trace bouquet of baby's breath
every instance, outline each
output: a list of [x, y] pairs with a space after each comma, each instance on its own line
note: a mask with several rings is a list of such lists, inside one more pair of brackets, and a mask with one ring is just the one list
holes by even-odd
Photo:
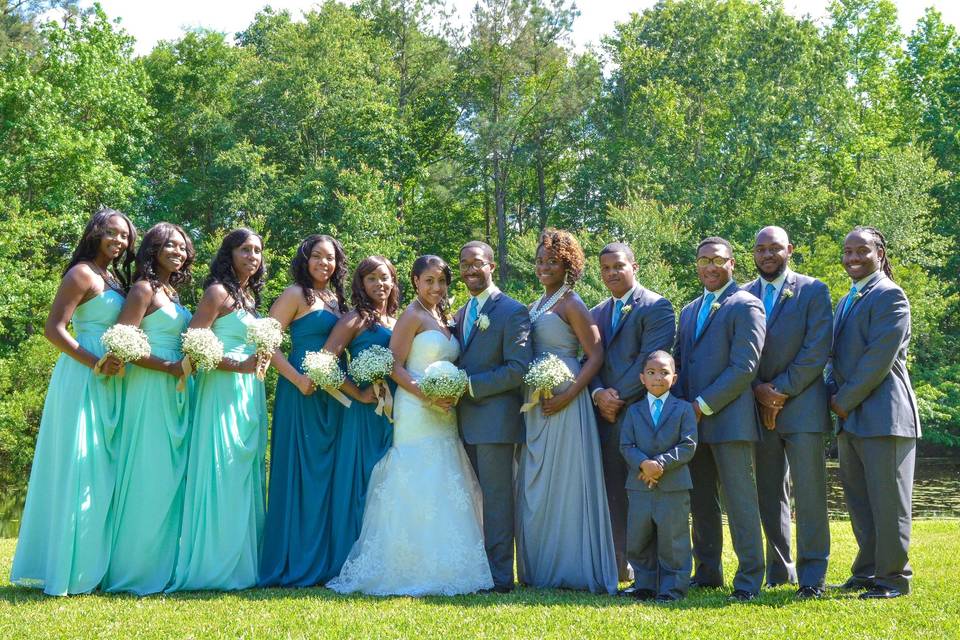
[[325, 350], [307, 352], [302, 361], [301, 366], [307, 376], [313, 381], [315, 385], [328, 393], [346, 407], [351, 407], [351, 401], [338, 389], [345, 381], [345, 375], [339, 364], [337, 356]]
[[423, 375], [418, 384], [423, 394], [429, 399], [446, 398], [459, 398], [466, 390], [468, 382], [466, 372], [458, 368], [451, 362], [442, 360], [433, 363], [426, 368]]
[[[121, 324], [115, 324], [104, 332], [100, 339], [107, 352], [97, 363], [94, 368], [95, 373], [99, 372], [108, 355], [112, 354], [125, 364], [150, 356], [151, 350], [146, 334], [139, 328], [131, 325]], [[121, 368], [118, 374], [121, 378], [124, 374], [124, 368]]]
[[539, 403], [541, 399], [553, 398], [553, 389], [565, 383], [573, 382], [574, 377], [568, 366], [556, 354], [548, 353], [537, 358], [531, 365], [524, 377], [525, 384], [532, 390], [531, 399], [521, 407], [521, 412], [527, 412]]
[[283, 341], [283, 331], [279, 321], [271, 317], [257, 318], [249, 325], [247, 330], [246, 341], [255, 346], [257, 358], [256, 374], [259, 379], [263, 379], [273, 354]]
[[392, 373], [394, 365], [394, 357], [391, 349], [378, 345], [373, 345], [362, 351], [356, 358], [351, 360], [348, 366], [348, 372], [355, 382], [359, 384], [369, 383], [373, 385], [373, 389], [378, 401], [375, 411], [376, 415], [384, 415], [392, 423], [392, 413], [393, 399], [386, 378]]
[[177, 390], [183, 391], [186, 383], [186, 378], [196, 371], [211, 371], [217, 368], [224, 356], [224, 345], [210, 328], [189, 328], [182, 334], [182, 349], [184, 356], [182, 363], [184, 374], [182, 378], [178, 381]]

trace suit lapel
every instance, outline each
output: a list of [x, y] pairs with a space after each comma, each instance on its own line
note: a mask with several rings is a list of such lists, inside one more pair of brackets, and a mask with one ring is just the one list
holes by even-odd
[[[722, 306], [709, 313], [698, 338], [696, 335], [696, 316], [694, 319], [694, 344], [698, 343], [706, 333], [715, 316], [719, 313], [725, 300], [733, 293], [738, 290], [736, 282], [732, 281], [720, 297], [715, 300], [713, 304], [718, 304]], [[705, 295], [701, 294], [701, 302], [697, 310], [697, 316], [699, 316], [700, 308], [703, 304], [704, 296]]]
[[467, 305], [463, 305], [456, 313], [454, 317], [454, 333], [462, 349], [464, 347], [463, 336], [463, 329], [462, 324], [465, 316], [465, 312]]
[[[790, 273], [785, 280], [774, 306], [772, 314], [767, 323], [768, 327], [772, 326], [779, 316], [782, 309], [795, 296], [796, 278], [795, 274]], [[790, 297], [783, 297], [786, 291], [792, 291]]]
[[605, 347], [609, 342], [611, 338], [611, 331], [612, 311], [614, 302], [614, 298], [608, 298], [603, 304], [599, 312], [600, 319], [599, 317], [600, 330], [603, 343]]
[[[501, 292], [495, 292], [489, 296], [487, 300], [479, 311], [477, 317], [478, 323], [481, 316], [485, 314], [489, 315], [499, 299]], [[470, 334], [463, 347], [464, 351], [467, 350], [481, 330], [476, 326], [471, 329]]]
[[[876, 277], [861, 290], [858, 292], [859, 296], [853, 301], [851, 306], [847, 313], [841, 318], [843, 306], [837, 305], [841, 312], [835, 325], [834, 337], [839, 336], [847, 322], [862, 305], [863, 299], [882, 279], [886, 277], [883, 273]], [[841, 301], [843, 305], [849, 296], [849, 292]]]
[[[616, 327], [613, 328], [608, 343], [612, 343], [617, 336], [620, 330], [626, 323], [633, 310], [637, 305], [642, 292], [639, 285], [635, 285], [630, 299], [632, 310], [628, 313], [621, 312], [621, 316]], [[611, 298], [610, 313], [610, 319], [608, 322], [608, 327], [612, 322], [612, 312], [615, 302]]]

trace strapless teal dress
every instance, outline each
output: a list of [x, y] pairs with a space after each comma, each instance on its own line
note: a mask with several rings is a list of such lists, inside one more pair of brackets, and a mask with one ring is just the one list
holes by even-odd
[[[342, 417], [342, 405], [326, 392], [319, 389], [310, 396], [304, 396], [295, 385], [281, 377], [277, 383], [272, 430], [270, 479], [267, 517], [261, 561], [260, 582], [262, 586], [308, 586], [323, 583], [337, 573], [331, 555], [331, 502], [335, 445]], [[288, 361], [300, 372], [304, 353], [322, 349], [338, 318], [327, 310], [311, 311], [290, 324], [292, 343]]]
[[[247, 588], [256, 585], [260, 543], [264, 518], [265, 456], [267, 433], [267, 418], [264, 385], [254, 374], [242, 374], [215, 370], [198, 374], [191, 403], [190, 440], [186, 474], [182, 527], [174, 579], [167, 591], [190, 590], [233, 590]], [[241, 362], [254, 353], [253, 347], [245, 343], [248, 324], [257, 317], [239, 309], [216, 320], [211, 328], [224, 345], [224, 356]]]
[[[163, 591], [172, 580], [183, 513], [183, 496], [189, 437], [189, 417], [188, 396], [192, 383], [183, 391], [176, 391], [177, 380], [167, 373], [127, 364], [123, 411], [117, 456], [117, 479], [112, 517], [113, 545], [109, 568], [101, 586], [104, 591], [128, 591], [141, 595]], [[181, 333], [185, 331], [192, 315], [186, 308], [172, 302], [145, 317], [140, 328], [147, 334], [153, 356], [175, 362], [181, 358]]]
[[[122, 378], [96, 376], [91, 369], [64, 353], [57, 360], [47, 391], [10, 580], [15, 584], [41, 589], [50, 596], [83, 593], [97, 588], [106, 572], [110, 556], [112, 528], [109, 523], [116, 473], [113, 449], [122, 405]], [[115, 323], [125, 298], [115, 291], [108, 289], [79, 306], [71, 319], [76, 338], [83, 348], [99, 357], [105, 353], [99, 337]]]

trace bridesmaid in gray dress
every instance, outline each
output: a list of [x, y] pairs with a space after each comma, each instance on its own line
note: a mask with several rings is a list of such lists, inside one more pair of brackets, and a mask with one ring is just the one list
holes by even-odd
[[[568, 232], [548, 228], [543, 234], [536, 255], [536, 273], [545, 290], [543, 296], [531, 306], [532, 340], [536, 356], [551, 352], [563, 360], [575, 376], [575, 382], [555, 390], [555, 396], [540, 402], [525, 414], [526, 439], [520, 450], [517, 484], [517, 528], [519, 582], [536, 587], [588, 590], [595, 593], [616, 593], [618, 576], [602, 467], [598, 432], [587, 384], [601, 366], [603, 354], [599, 330], [579, 296], [571, 288], [582, 273], [585, 258], [577, 240]], [[586, 357], [582, 369], [578, 358], [581, 347]]]

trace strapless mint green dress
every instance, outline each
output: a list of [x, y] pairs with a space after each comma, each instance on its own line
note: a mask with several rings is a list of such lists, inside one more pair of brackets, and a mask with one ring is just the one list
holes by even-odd
[[[183, 391], [177, 391], [177, 380], [167, 373], [127, 364], [123, 409], [117, 456], [117, 477], [112, 518], [113, 545], [109, 568], [101, 586], [104, 591], [127, 591], [141, 595], [163, 591], [172, 580], [183, 511], [183, 496], [189, 437], [189, 417], [188, 394], [192, 384]], [[190, 311], [172, 302], [148, 315], [141, 321], [141, 328], [147, 335], [152, 355], [175, 362], [181, 358], [181, 333], [185, 331], [191, 317]]]
[[[242, 374], [215, 370], [198, 374], [191, 403], [192, 411], [182, 526], [174, 580], [167, 590], [235, 590], [254, 586], [257, 581], [260, 543], [265, 511], [265, 456], [267, 437], [267, 412], [264, 385], [254, 374]], [[224, 345], [225, 357], [241, 362], [254, 352], [253, 347], [245, 343], [247, 327], [257, 316], [239, 309], [216, 320], [211, 328]]]
[[[109, 521], [115, 481], [115, 462], [113, 452], [122, 403], [122, 378], [95, 375], [91, 369], [63, 353], [57, 361], [47, 391], [11, 575], [14, 584], [41, 589], [52, 596], [89, 592], [99, 585], [107, 569], [111, 547], [111, 529]], [[125, 298], [115, 291], [109, 289], [77, 307], [72, 319], [76, 339], [83, 348], [99, 357], [105, 353], [100, 338], [104, 331], [115, 323]]]

